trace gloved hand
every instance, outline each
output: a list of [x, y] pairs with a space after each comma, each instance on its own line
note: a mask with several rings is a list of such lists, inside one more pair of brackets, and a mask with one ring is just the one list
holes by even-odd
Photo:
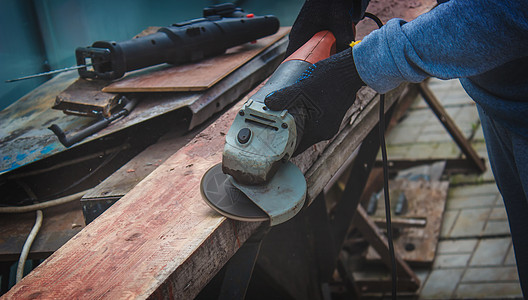
[[369, 0], [307, 0], [303, 6], [294, 24], [290, 33], [290, 41], [286, 53], [286, 57], [294, 52], [303, 45], [316, 33], [323, 30], [328, 30], [332, 32], [336, 38], [336, 47], [338, 52], [346, 49], [350, 42], [354, 41], [355, 31], [354, 22], [358, 22], [362, 18]]
[[295, 152], [294, 156], [302, 152], [315, 143], [332, 138], [338, 131], [343, 118], [350, 106], [354, 103], [358, 90], [365, 84], [359, 76], [354, 63], [351, 46], [345, 50], [315, 64], [305, 71], [296, 83], [286, 88], [270, 93], [265, 100], [266, 106], [272, 110], [278, 111], [286, 109], [294, 116], [298, 131], [303, 133]]

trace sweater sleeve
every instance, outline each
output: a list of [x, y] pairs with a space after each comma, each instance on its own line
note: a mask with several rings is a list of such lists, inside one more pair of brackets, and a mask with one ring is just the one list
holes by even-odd
[[386, 92], [396, 87], [403, 82], [420, 82], [429, 77], [437, 77], [443, 79], [461, 78], [478, 75], [518, 58], [528, 56], [528, 1], [522, 0], [495, 1], [485, 0], [451, 0], [409, 22], [399, 19], [393, 19], [380, 29], [374, 31], [353, 48], [354, 60], [360, 76], [364, 82], [380, 93]]

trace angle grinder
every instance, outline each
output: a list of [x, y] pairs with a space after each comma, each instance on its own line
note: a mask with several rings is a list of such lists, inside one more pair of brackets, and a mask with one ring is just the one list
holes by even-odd
[[335, 53], [335, 37], [330, 31], [321, 31], [315, 35], [304, 45], [282, 62], [263, 87], [250, 97], [239, 112], [226, 136], [226, 140], [221, 164], [215, 165], [204, 174], [201, 183], [201, 193], [207, 204], [221, 214], [229, 218], [245, 221], [269, 221], [272, 226], [287, 221], [298, 213], [304, 204], [307, 186], [304, 176], [300, 169], [289, 161], [303, 134], [304, 120], [308, 107], [295, 106], [295, 110], [272, 111], [266, 107], [264, 101], [266, 96], [275, 91], [289, 86], [299, 80], [305, 71], [315, 63]]

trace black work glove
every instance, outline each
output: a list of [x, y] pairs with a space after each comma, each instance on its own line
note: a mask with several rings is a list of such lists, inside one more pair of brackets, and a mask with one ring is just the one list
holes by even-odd
[[302, 152], [315, 143], [332, 138], [338, 131], [343, 118], [350, 106], [354, 103], [358, 90], [365, 84], [358, 75], [352, 55], [352, 47], [345, 50], [315, 64], [303, 73], [296, 83], [281, 90], [270, 93], [265, 100], [266, 106], [272, 110], [278, 111], [286, 109], [294, 116], [298, 130], [300, 141], [295, 151], [294, 156]]
[[369, 0], [307, 0], [303, 6], [294, 24], [290, 33], [290, 41], [286, 53], [286, 57], [294, 52], [303, 45], [316, 33], [323, 30], [328, 30], [332, 32], [336, 38], [336, 48], [338, 52], [346, 49], [350, 42], [354, 41], [354, 22], [358, 22], [362, 18]]

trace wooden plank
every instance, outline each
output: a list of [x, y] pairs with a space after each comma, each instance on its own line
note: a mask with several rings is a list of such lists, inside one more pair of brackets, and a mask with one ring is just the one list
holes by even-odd
[[277, 33], [271, 36], [263, 38], [252, 44], [246, 44], [228, 49], [224, 55], [219, 56], [207, 59], [194, 63], [167, 67], [167, 65], [158, 66], [138, 71], [131, 73], [124, 78], [113, 83], [103, 88], [103, 92], [114, 92], [118, 93], [131, 92], [164, 92], [187, 91], [199, 91], [206, 90], [260, 53], [268, 47], [275, 43], [289, 33], [290, 27], [281, 27]]
[[[399, 179], [390, 182], [391, 199], [393, 204], [392, 211], [394, 211], [394, 206], [400, 193], [404, 192], [408, 202], [408, 208], [406, 212], [399, 216], [393, 215], [394, 218], [402, 217], [415, 218], [419, 219], [425, 217], [427, 221], [425, 227], [414, 227], [400, 228], [399, 235], [394, 241], [395, 252], [396, 250], [405, 261], [414, 266], [430, 266], [434, 260], [444, 212], [449, 182], [445, 181], [433, 181], [431, 182], [423, 180], [415, 181], [410, 181], [406, 179]], [[371, 261], [379, 261], [380, 257], [372, 247], [369, 247], [366, 257]], [[378, 209], [374, 216], [377, 220], [384, 216], [384, 204], [382, 200], [378, 204]]]
[[473, 165], [475, 169], [481, 173], [485, 171], [486, 167], [484, 161], [475, 150], [471, 144], [460, 130], [456, 124], [446, 111], [440, 102], [429, 88], [426, 81], [421, 83], [417, 84], [419, 91], [425, 101], [450, 135], [465, 156]]
[[108, 208], [136, 186], [141, 181], [163, 163], [175, 152], [190, 141], [198, 132], [198, 129], [187, 133], [186, 126], [179, 126], [165, 135], [156, 143], [150, 146], [132, 159], [94, 188], [90, 190], [82, 197], [81, 202], [84, 217], [87, 224], [91, 222]]
[[[390, 269], [391, 263], [387, 238], [383, 235], [379, 229], [368, 216], [362, 206], [358, 206], [358, 210], [353, 220], [354, 224], [369, 243], [373, 247], [381, 254], [380, 257], [383, 263]], [[408, 281], [413, 284], [415, 291], [420, 287], [420, 281], [409, 266], [402, 258], [399, 252], [395, 250], [396, 269], [399, 279], [404, 281]]]
[[[143, 298], [153, 295], [172, 295], [177, 298], [193, 298], [261, 223], [234, 222], [221, 217], [208, 207], [201, 198], [199, 185], [202, 175], [213, 165], [221, 161], [224, 137], [243, 101], [233, 107], [155, 170], [126, 195], [55, 253], [8, 293], [8, 297], [21, 297], [38, 296], [42, 298], [114, 298], [126, 295], [132, 298]], [[305, 171], [318, 158], [309, 156], [301, 168]], [[357, 102], [371, 101], [361, 99]], [[354, 132], [346, 131], [348, 135]]]
[[54, 109], [61, 110], [68, 114], [96, 117], [102, 114], [105, 118], [111, 116], [111, 110], [119, 104], [119, 95], [110, 93], [102, 92], [101, 89], [109, 83], [107, 81], [87, 80], [79, 77], [73, 84], [68, 87], [56, 97], [55, 103], [52, 108]]
[[185, 147], [173, 155], [130, 192], [55, 253], [10, 291], [6, 297], [21, 298], [60, 298], [64, 299], [87, 298], [145, 298], [153, 294], [160, 296], [172, 294], [179, 299], [193, 298], [209, 279], [208, 274], [212, 277], [257, 227], [260, 223], [243, 223], [229, 221], [212, 211], [201, 198], [199, 184], [203, 173], [220, 160], [224, 142], [222, 135], [226, 133], [243, 102], [240, 102], [194, 139]]
[[156, 143], [150, 146], [127, 163], [105, 180], [104, 183], [91, 190], [84, 195], [82, 199], [105, 197], [122, 197], [132, 189], [136, 185], [159, 166], [169, 157], [175, 152], [190, 141], [196, 132], [186, 135], [181, 131], [172, 131], [165, 135]]

